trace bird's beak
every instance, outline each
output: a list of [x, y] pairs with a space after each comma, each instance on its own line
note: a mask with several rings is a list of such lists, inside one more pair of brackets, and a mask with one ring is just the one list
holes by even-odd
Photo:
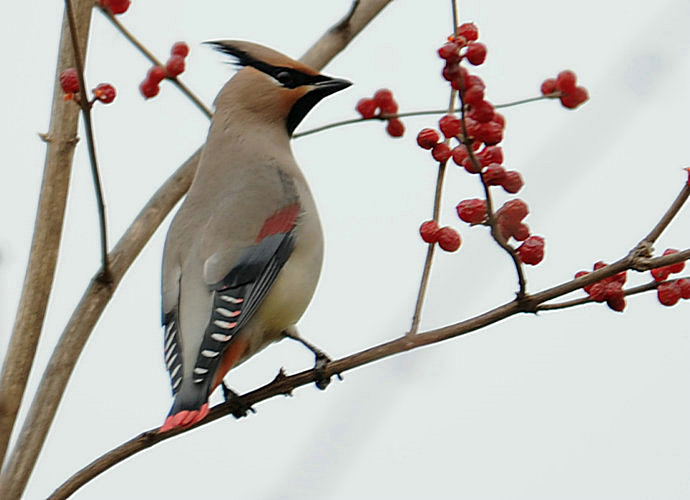
[[328, 95], [344, 89], [352, 85], [352, 82], [342, 79], [337, 78], [325, 77], [325, 79], [317, 82], [313, 84], [315, 88], [322, 89], [323, 95]]

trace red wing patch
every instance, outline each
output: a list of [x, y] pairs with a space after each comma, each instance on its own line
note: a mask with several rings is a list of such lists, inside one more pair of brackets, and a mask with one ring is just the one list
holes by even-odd
[[301, 210], [300, 204], [296, 202], [286, 206], [266, 219], [256, 239], [257, 244], [267, 237], [276, 234], [287, 233], [294, 227]]

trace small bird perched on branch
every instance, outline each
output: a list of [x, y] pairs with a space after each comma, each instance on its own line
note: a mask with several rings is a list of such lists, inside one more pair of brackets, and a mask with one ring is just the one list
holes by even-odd
[[348, 81], [322, 75], [313, 69], [269, 48], [243, 41], [211, 42], [218, 50], [234, 57], [242, 68], [224, 86], [215, 101], [216, 109], [193, 183], [167, 234], [162, 268], [162, 307], [164, 331], [164, 358], [170, 377], [174, 402], [161, 431], [194, 425], [209, 413], [208, 398], [229, 370], [288, 333], [294, 332], [294, 326], [311, 300], [320, 272], [323, 248], [321, 227], [309, 187], [292, 154], [290, 140], [292, 133], [311, 108], [323, 98], [350, 85]]

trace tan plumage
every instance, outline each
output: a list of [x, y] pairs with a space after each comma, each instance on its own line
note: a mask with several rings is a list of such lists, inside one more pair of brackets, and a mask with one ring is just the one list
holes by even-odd
[[161, 430], [190, 425], [202, 419], [208, 411], [207, 399], [227, 371], [279, 338], [282, 331], [298, 321], [311, 299], [320, 273], [323, 245], [320, 223], [308, 185], [292, 154], [290, 143], [292, 131], [309, 109], [323, 97], [348, 86], [349, 82], [327, 77], [271, 49], [247, 42], [224, 41], [214, 43], [222, 51], [235, 56], [244, 67], [225, 84], [215, 101], [216, 109], [194, 181], [185, 200], [173, 221], [166, 240], [162, 278], [162, 307], [165, 327], [165, 354], [175, 400], [169, 416]]

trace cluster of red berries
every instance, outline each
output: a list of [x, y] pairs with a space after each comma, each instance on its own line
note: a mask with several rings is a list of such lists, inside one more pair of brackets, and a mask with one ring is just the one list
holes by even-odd
[[[622, 312], [626, 306], [625, 295], [623, 288], [627, 278], [626, 270], [592, 284], [584, 287], [584, 291], [589, 295], [591, 299], [597, 302], [606, 302], [611, 309], [618, 312]], [[606, 267], [606, 263], [600, 261], [594, 264], [593, 269], [595, 271], [600, 269]], [[574, 275], [577, 278], [591, 274], [587, 271], [580, 271]]]
[[[388, 120], [386, 130], [389, 135], [393, 137], [403, 137], [405, 129], [404, 124], [397, 118], [396, 114], [398, 111], [398, 105], [392, 93], [389, 89], [378, 89], [372, 98], [362, 98], [357, 102], [356, 109], [364, 119], [371, 119], [377, 117]], [[381, 111], [378, 115], [376, 111]], [[388, 118], [387, 115], [393, 115]]]
[[461, 238], [458, 232], [454, 229], [448, 226], [443, 227], [439, 227], [435, 220], [429, 220], [421, 224], [419, 231], [422, 238], [426, 243], [433, 244], [438, 243], [441, 249], [448, 252], [453, 252], [459, 249], [461, 242]]
[[564, 70], [559, 73], [556, 78], [550, 78], [544, 81], [541, 85], [541, 91], [542, 95], [554, 98], [559, 98], [562, 105], [569, 109], [573, 109], [588, 100], [588, 92], [583, 86], [577, 86], [577, 81], [575, 73], [570, 70]]
[[159, 93], [160, 89], [159, 84], [166, 78], [174, 78], [185, 71], [185, 59], [189, 52], [189, 46], [184, 42], [176, 42], [171, 49], [171, 55], [167, 62], [165, 67], [159, 66], [153, 66], [149, 71], [145, 79], [139, 86], [141, 94], [147, 99], [154, 97]]
[[[66, 100], [76, 100], [80, 88], [79, 85], [79, 81], [77, 72], [75, 68], [67, 68], [60, 73], [59, 77], [59, 81], [62, 89], [65, 93], [64, 98]], [[97, 100], [105, 104], [112, 103], [116, 96], [115, 88], [110, 84], [106, 83], [102, 83], [92, 90], [94, 97], [93, 103]]]
[[[657, 294], [659, 302], [666, 306], [671, 306], [676, 304], [681, 298], [686, 300], [690, 299], [690, 279], [684, 278], [671, 281], [666, 281], [670, 274], [674, 274], [682, 272], [685, 266], [685, 261], [674, 264], [650, 270], [655, 281], [661, 282], [657, 288]], [[664, 251], [663, 255], [669, 255], [678, 253], [678, 250], [672, 249], [668, 249]]]
[[100, 5], [109, 10], [111, 13], [116, 15], [121, 14], [127, 11], [131, 3], [130, 0], [99, 0]]
[[[523, 179], [519, 172], [502, 167], [503, 159], [503, 150], [498, 144], [502, 141], [505, 120], [484, 97], [485, 85], [478, 76], [470, 74], [460, 63], [465, 60], [473, 65], [481, 65], [485, 60], [487, 51], [485, 46], [478, 42], [478, 28], [472, 23], [466, 23], [458, 27], [457, 31], [437, 52], [445, 62], [442, 75], [460, 94], [463, 111], [462, 118], [452, 115], [445, 115], [439, 121], [440, 134], [435, 129], [425, 128], [418, 133], [417, 142], [419, 146], [430, 151], [433, 158], [440, 163], [445, 163], [450, 159], [471, 174], [479, 174], [485, 186], [501, 186], [506, 193], [515, 194], [523, 187]], [[544, 238], [537, 236], [531, 236], [528, 226], [522, 222], [528, 213], [527, 204], [518, 199], [508, 201], [495, 214], [493, 221], [489, 221], [486, 201], [479, 199], [467, 199], [455, 206], [460, 219], [472, 225], [494, 223], [499, 233], [506, 241], [512, 238], [523, 243], [516, 250], [519, 258], [524, 264], [536, 265], [544, 258]], [[450, 140], [455, 140], [459, 143], [451, 149]], [[424, 241], [429, 241], [420, 227]]]

